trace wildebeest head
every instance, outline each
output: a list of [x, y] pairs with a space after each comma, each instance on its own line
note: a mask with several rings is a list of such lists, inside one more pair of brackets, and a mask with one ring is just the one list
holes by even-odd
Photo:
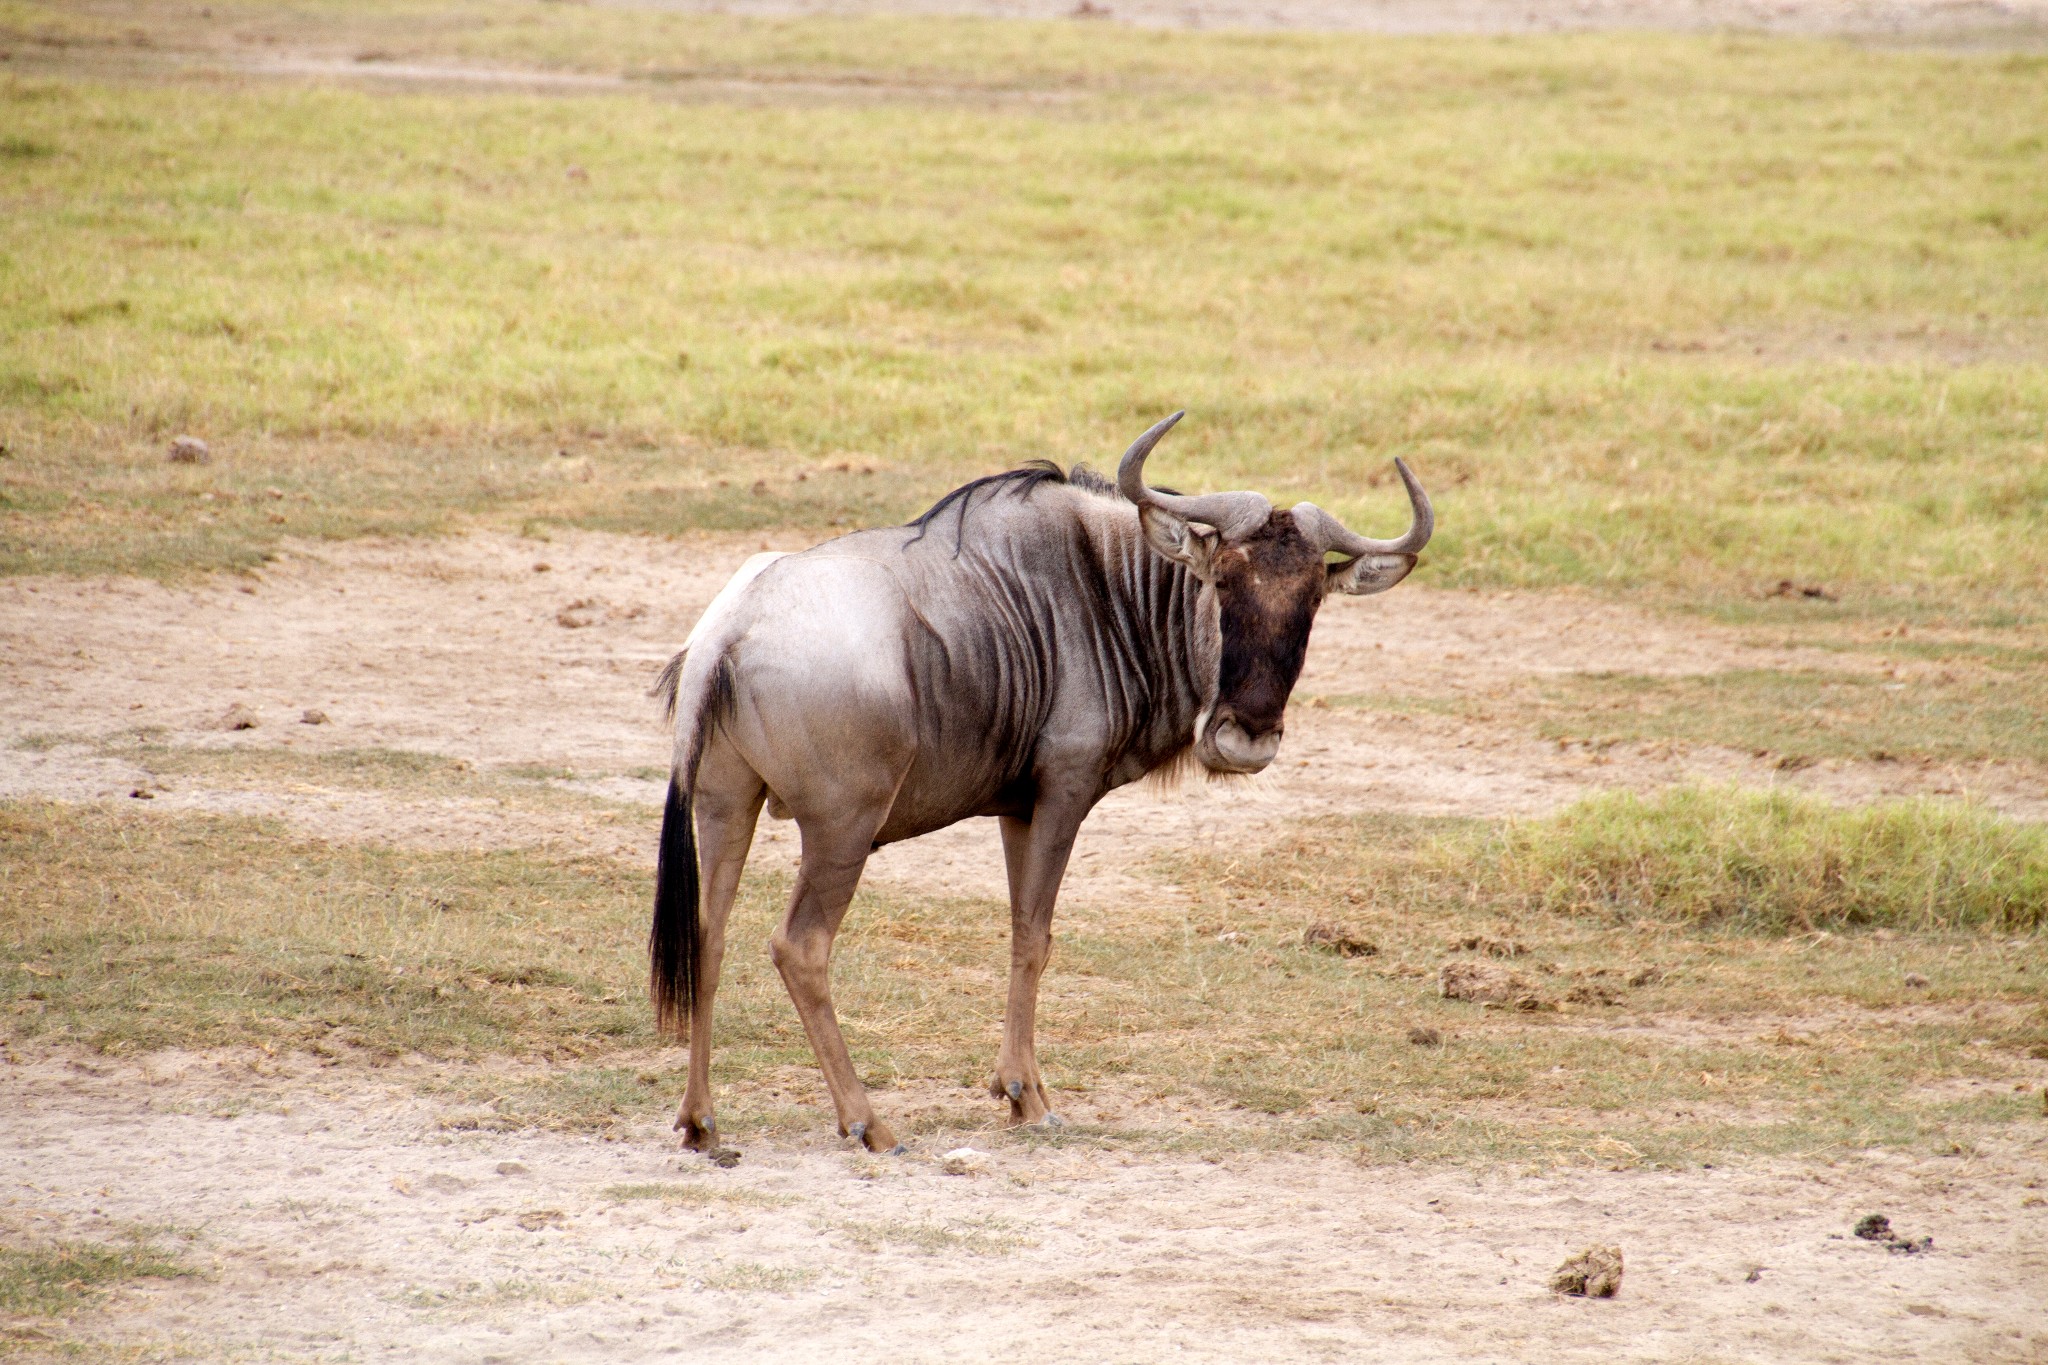
[[1434, 528], [1430, 500], [1404, 462], [1395, 461], [1411, 501], [1414, 521], [1404, 537], [1383, 541], [1360, 537], [1311, 502], [1277, 510], [1260, 494], [1245, 491], [1189, 497], [1151, 489], [1143, 481], [1143, 464], [1158, 440], [1185, 414], [1177, 412], [1149, 429], [1129, 448], [1119, 467], [1118, 488], [1137, 508], [1144, 535], [1153, 550], [1188, 569], [1201, 583], [1195, 666], [1213, 681], [1195, 735], [1195, 756], [1212, 772], [1256, 773], [1272, 762], [1282, 737], [1285, 705], [1301, 670], [1315, 613], [1328, 591], [1362, 595], [1385, 591], [1407, 577]]

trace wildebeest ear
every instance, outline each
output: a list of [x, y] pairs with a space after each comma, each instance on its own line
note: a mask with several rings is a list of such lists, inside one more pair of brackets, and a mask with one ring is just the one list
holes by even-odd
[[1183, 520], [1157, 507], [1148, 505], [1140, 508], [1139, 517], [1148, 543], [1163, 556], [1185, 566], [1201, 580], [1208, 581], [1212, 578], [1214, 556], [1221, 543], [1221, 535], [1213, 529]]
[[1357, 595], [1369, 595], [1387, 590], [1401, 582], [1415, 567], [1418, 556], [1411, 554], [1369, 554], [1327, 567], [1327, 587], [1329, 591]]

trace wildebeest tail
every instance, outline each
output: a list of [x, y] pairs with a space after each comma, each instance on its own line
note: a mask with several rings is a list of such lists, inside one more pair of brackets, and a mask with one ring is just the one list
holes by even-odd
[[698, 983], [701, 954], [700, 890], [693, 810], [693, 788], [705, 736], [731, 706], [732, 688], [729, 666], [722, 658], [710, 666], [686, 730], [679, 731], [665, 805], [657, 859], [655, 900], [649, 938], [650, 990], [658, 1032], [682, 1038], [687, 1033]]
[[700, 894], [692, 804], [680, 773], [672, 773], [664, 812], [657, 863], [655, 902], [650, 937], [650, 988], [658, 1032], [680, 1036], [687, 1028], [694, 1000], [701, 953]]

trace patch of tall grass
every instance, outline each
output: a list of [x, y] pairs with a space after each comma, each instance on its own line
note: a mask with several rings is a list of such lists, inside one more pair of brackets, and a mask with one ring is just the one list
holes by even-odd
[[1622, 791], [1590, 797], [1553, 817], [1511, 823], [1491, 841], [1478, 882], [1494, 895], [1541, 911], [1779, 930], [1878, 926], [1919, 931], [1971, 928], [2032, 931], [2048, 922], [2048, 829], [2007, 819], [1968, 803], [1931, 798], [1841, 808], [1793, 792], [1724, 788], [1679, 788], [1648, 797]]

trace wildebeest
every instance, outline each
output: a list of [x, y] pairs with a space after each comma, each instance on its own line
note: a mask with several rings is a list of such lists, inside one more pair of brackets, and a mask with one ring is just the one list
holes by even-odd
[[770, 948], [824, 1075], [841, 1131], [877, 1151], [896, 1147], [854, 1071], [829, 995], [831, 946], [871, 851], [978, 815], [998, 818], [1009, 880], [1013, 938], [1005, 1028], [991, 1087], [1016, 1123], [1053, 1123], [1035, 1055], [1034, 1015], [1057, 893], [1079, 825], [1105, 793], [1189, 756], [1217, 774], [1257, 773], [1275, 757], [1316, 612], [1326, 593], [1380, 593], [1409, 574], [1434, 527], [1429, 499], [1404, 462], [1396, 462], [1412, 504], [1412, 528], [1396, 541], [1366, 540], [1309, 502], [1282, 511], [1251, 491], [1186, 497], [1145, 486], [1143, 464], [1180, 412], [1148, 429], [1123, 456], [1116, 484], [1044, 463], [966, 483], [907, 526], [858, 532], [788, 557], [757, 556], [714, 603], [657, 685], [677, 719], [650, 941], [652, 995], [659, 1027], [690, 1041], [688, 1087], [675, 1125], [691, 1148], [718, 1150], [709, 1076], [713, 1008], [731, 906], [761, 807], [798, 822], [803, 850], [789, 908]]

